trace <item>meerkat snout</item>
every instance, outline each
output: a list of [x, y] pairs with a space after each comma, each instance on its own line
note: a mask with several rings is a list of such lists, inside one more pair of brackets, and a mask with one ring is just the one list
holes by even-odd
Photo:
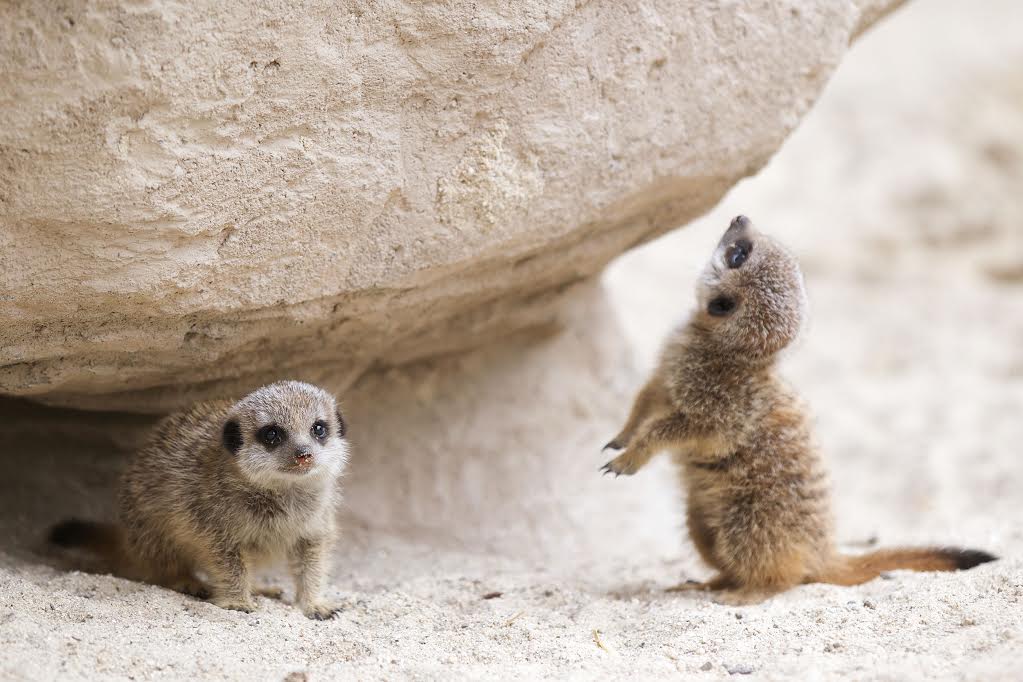
[[753, 221], [745, 216], [737, 216], [728, 223], [728, 228], [721, 239], [721, 242], [739, 238], [739, 235], [748, 230], [753, 225]]
[[734, 226], [747, 227], [751, 224], [750, 220], [747, 216], [740, 214], [731, 221], [730, 226]]

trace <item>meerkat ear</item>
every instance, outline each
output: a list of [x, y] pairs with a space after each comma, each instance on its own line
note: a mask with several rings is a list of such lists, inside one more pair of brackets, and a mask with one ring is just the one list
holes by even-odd
[[231, 419], [226, 422], [223, 429], [223, 443], [227, 450], [233, 454], [237, 454], [243, 443], [242, 436], [239, 423], [235, 420]]
[[339, 408], [336, 412], [336, 416], [338, 423], [338, 437], [345, 437], [347, 433], [347, 426], [345, 421]]

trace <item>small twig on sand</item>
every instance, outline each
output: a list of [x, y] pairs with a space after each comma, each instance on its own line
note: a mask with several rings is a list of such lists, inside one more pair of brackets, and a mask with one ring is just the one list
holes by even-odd
[[605, 646], [600, 638], [600, 631], [594, 628], [593, 633], [593, 638], [596, 645], [605, 652], [610, 653], [606, 646]]
[[518, 618], [524, 614], [524, 611], [519, 611], [506, 621], [505, 626], [509, 626], [513, 624]]

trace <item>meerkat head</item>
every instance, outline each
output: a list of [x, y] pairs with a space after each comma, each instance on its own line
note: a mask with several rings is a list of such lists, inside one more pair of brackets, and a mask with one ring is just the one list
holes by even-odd
[[342, 472], [347, 460], [346, 424], [333, 396], [318, 387], [298, 381], [281, 381], [258, 389], [245, 397], [231, 408], [223, 426], [223, 445], [234, 458], [243, 475], [257, 483], [285, 483], [316, 479], [325, 476], [335, 477]]
[[697, 288], [698, 308], [694, 320], [697, 326], [711, 335], [715, 343], [750, 358], [768, 358], [783, 349], [796, 338], [805, 315], [806, 299], [802, 275], [796, 259], [778, 242], [755, 229], [751, 221], [745, 216], [738, 216], [731, 222], [699, 280]]

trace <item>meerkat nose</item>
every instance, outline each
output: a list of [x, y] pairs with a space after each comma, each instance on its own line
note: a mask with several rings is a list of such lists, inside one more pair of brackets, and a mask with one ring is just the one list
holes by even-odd
[[736, 230], [745, 229], [749, 227], [751, 223], [750, 219], [744, 215], [739, 215], [733, 219], [729, 227]]

